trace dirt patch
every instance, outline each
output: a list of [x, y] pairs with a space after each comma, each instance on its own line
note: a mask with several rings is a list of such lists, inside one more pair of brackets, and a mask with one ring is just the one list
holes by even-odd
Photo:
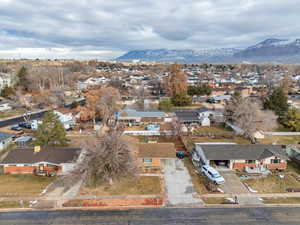
[[72, 200], [62, 205], [65, 207], [131, 207], [146, 206], [159, 207], [163, 205], [163, 198], [159, 197], [154, 197], [152, 198], [120, 198], [100, 199], [94, 199], [76, 200]]

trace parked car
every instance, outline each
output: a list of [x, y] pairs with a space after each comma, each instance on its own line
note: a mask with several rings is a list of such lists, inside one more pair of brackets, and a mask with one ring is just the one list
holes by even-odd
[[20, 131], [23, 129], [18, 125], [14, 125], [9, 129], [16, 131]]
[[210, 180], [215, 184], [221, 184], [225, 183], [225, 181], [224, 177], [220, 175], [218, 171], [212, 167], [211, 167], [207, 165], [203, 165], [201, 168], [201, 172]]
[[19, 126], [24, 128], [31, 129], [31, 123], [27, 122], [21, 122], [20, 121]]

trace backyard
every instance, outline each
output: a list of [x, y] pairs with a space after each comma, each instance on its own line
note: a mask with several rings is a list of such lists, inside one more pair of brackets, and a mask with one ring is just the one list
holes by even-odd
[[300, 136], [265, 136], [265, 138], [263, 139], [259, 139], [260, 142], [264, 144], [286, 144], [299, 145], [300, 140]]
[[189, 139], [194, 142], [232, 142], [240, 144], [247, 144], [251, 143], [247, 139], [237, 136], [231, 128], [225, 127], [222, 125], [218, 126], [204, 127], [200, 127], [194, 130], [192, 135], [189, 135]]

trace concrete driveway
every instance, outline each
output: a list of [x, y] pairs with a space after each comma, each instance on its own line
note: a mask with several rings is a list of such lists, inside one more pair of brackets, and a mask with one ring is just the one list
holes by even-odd
[[220, 187], [224, 192], [228, 194], [232, 194], [233, 196], [237, 196], [238, 200], [238, 203], [242, 205], [259, 205], [264, 203], [251, 193], [249, 191], [241, 181], [234, 171], [219, 171], [221, 175], [225, 178], [225, 183], [221, 185], [220, 186]]
[[240, 180], [240, 178], [236, 175], [234, 171], [219, 171], [219, 172], [225, 179], [225, 183], [219, 186], [225, 193], [232, 194], [238, 194], [247, 193], [249, 192], [247, 188], [244, 186]]
[[164, 170], [165, 184], [165, 188], [167, 199], [167, 204], [171, 206], [186, 205], [190, 205], [188, 206], [203, 204], [201, 199], [195, 197], [196, 193], [194, 190], [191, 178], [189, 173], [187, 169], [184, 165], [182, 161], [178, 159], [163, 159]]

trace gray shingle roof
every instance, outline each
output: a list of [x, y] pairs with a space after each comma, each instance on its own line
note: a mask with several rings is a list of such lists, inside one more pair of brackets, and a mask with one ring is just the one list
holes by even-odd
[[205, 155], [208, 160], [235, 160], [233, 159], [240, 160], [238, 159], [245, 160], [260, 160], [274, 156], [277, 156], [283, 159], [287, 159], [288, 158], [284, 150], [281, 145], [275, 145], [251, 144], [245, 145], [200, 145]]
[[14, 135], [9, 133], [3, 132], [0, 131], [0, 141], [4, 141], [9, 138], [13, 137]]
[[190, 110], [185, 110], [187, 111], [174, 111], [176, 115], [176, 116], [180, 121], [185, 122], [198, 122], [201, 120], [198, 117], [198, 112]]
[[57, 164], [64, 163], [68, 163], [72, 162], [77, 159], [79, 155], [81, 150], [80, 148], [58, 147], [50, 147], [44, 148], [42, 147], [40, 151], [41, 152], [34, 152], [34, 148], [15, 149], [11, 150], [8, 154], [6, 158], [0, 163], [3, 164], [31, 164], [41, 162], [47, 162]]
[[[120, 116], [125, 117], [132, 117], [153, 118], [162, 118], [166, 117], [166, 114], [162, 111], [137, 111], [133, 109], [125, 109], [119, 113]], [[122, 116], [125, 114], [127, 116]]]

